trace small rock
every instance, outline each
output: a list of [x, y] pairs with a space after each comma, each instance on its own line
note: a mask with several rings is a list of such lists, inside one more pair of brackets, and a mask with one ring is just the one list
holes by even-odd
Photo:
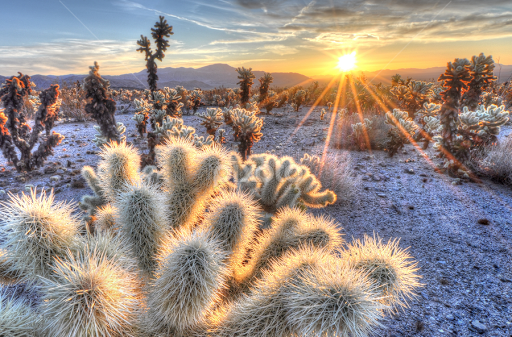
[[382, 198], [386, 198], [386, 194], [381, 193], [377, 193], [376, 195]]
[[487, 331], [487, 327], [483, 324], [477, 320], [475, 320], [471, 322], [471, 328], [472, 328], [476, 331], [481, 334], [486, 332]]
[[61, 176], [59, 175], [55, 175], [50, 177], [50, 181], [55, 182], [59, 181], [61, 178]]
[[71, 187], [76, 188], [84, 188], [85, 186], [84, 181], [80, 179], [73, 179], [71, 183]]
[[490, 223], [490, 221], [489, 220], [485, 218], [482, 218], [478, 220], [478, 224], [485, 225], [489, 225]]
[[451, 321], [452, 321], [456, 318], [451, 314], [447, 314], [449, 315], [446, 315], [446, 319], [450, 320]]
[[403, 170], [405, 171], [403, 172], [410, 174], [415, 174], [415, 171], [411, 168], [407, 168]]
[[57, 171], [57, 167], [53, 166], [46, 166], [44, 169], [44, 173], [47, 174], [55, 173]]
[[33, 190], [34, 186], [35, 185], [30, 184], [26, 184], [28, 185], [25, 185], [25, 190], [26, 192], [30, 192], [32, 188]]

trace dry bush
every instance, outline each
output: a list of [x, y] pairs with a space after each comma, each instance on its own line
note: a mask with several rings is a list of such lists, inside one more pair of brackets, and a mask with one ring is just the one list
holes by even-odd
[[334, 192], [337, 196], [337, 200], [345, 202], [355, 196], [357, 187], [360, 182], [360, 178], [354, 175], [351, 156], [348, 152], [337, 152], [335, 153], [329, 152], [322, 161], [318, 156], [312, 156], [318, 158], [318, 162], [305, 161], [301, 161], [302, 164], [308, 166], [313, 174], [319, 179], [323, 187]]
[[[357, 113], [340, 117], [338, 117], [333, 135], [333, 140], [331, 144], [334, 148], [353, 149], [355, 145], [352, 135], [352, 125], [361, 122], [361, 119]], [[371, 149], [382, 150], [384, 149], [388, 138], [387, 134], [390, 126], [385, 123], [385, 115], [375, 115], [368, 118], [373, 122], [372, 127], [367, 133]]]
[[512, 137], [509, 137], [500, 142], [495, 145], [491, 146], [487, 152], [478, 156], [476, 161], [478, 165], [480, 173], [491, 178], [491, 179], [511, 185], [512, 185]]

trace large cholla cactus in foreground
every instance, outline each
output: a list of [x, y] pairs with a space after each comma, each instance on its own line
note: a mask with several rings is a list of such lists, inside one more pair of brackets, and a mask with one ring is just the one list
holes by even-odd
[[86, 98], [88, 102], [85, 107], [85, 111], [99, 124], [102, 137], [108, 142], [118, 142], [121, 140], [119, 134], [118, 126], [115, 119], [116, 103], [110, 96], [110, 82], [107, 80], [102, 78], [98, 72], [99, 66], [96, 61], [92, 67], [91, 65], [89, 74], [85, 79], [84, 88], [86, 92]]
[[401, 111], [398, 109], [394, 109], [393, 112], [386, 112], [386, 118], [385, 123], [391, 126], [390, 130], [388, 132], [388, 136], [389, 138], [386, 147], [386, 149], [391, 157], [403, 148], [404, 144], [408, 143], [412, 138], [415, 132], [418, 127], [405, 111]]
[[[118, 173], [125, 172], [128, 176], [113, 175], [111, 181], [100, 185], [112, 212], [115, 225], [82, 237], [76, 229], [78, 224], [67, 204], [53, 204], [51, 198], [31, 196], [11, 196], [11, 200], [1, 204], [2, 220], [8, 222], [9, 229], [1, 235], [6, 237], [0, 248], [4, 254], [0, 262], [19, 274], [45, 275], [29, 278], [42, 299], [41, 304], [30, 309], [26, 303], [0, 295], [0, 322], [3, 332], [8, 331], [10, 336], [193, 336], [218, 337], [245, 336], [249, 337], [288, 336], [368, 336], [380, 323], [387, 310], [404, 305], [419, 285], [416, 267], [409, 254], [394, 241], [384, 244], [378, 238], [346, 245], [341, 237], [339, 224], [322, 216], [313, 216], [300, 209], [284, 207], [274, 214], [271, 228], [259, 232], [262, 210], [248, 195], [240, 191], [232, 191], [226, 183], [230, 170], [225, 161], [229, 155], [218, 149], [197, 150], [189, 141], [177, 139], [158, 147], [158, 166], [162, 168], [163, 185], [151, 185], [141, 177], [134, 183], [129, 183], [132, 173], [120, 164]], [[104, 153], [100, 167], [107, 167], [119, 162], [114, 154]], [[27, 320], [28, 312], [32, 312], [32, 320]], [[126, 182], [118, 193], [120, 182]]]
[[[33, 129], [26, 123], [26, 116], [20, 111], [24, 100], [31, 92], [32, 83], [29, 76], [20, 74], [18, 77], [12, 76], [0, 89], [0, 97], [5, 109], [0, 112], [0, 147], [5, 158], [13, 163], [18, 172], [25, 171], [30, 171], [42, 166], [46, 158], [53, 154], [53, 148], [61, 143], [65, 137], [55, 132], [49, 133], [57, 117], [57, 103], [59, 95], [59, 85], [55, 84], [44, 90], [39, 95], [40, 104], [35, 116]], [[31, 152], [40, 138], [40, 133], [46, 128], [46, 138], [41, 141], [37, 149], [33, 152]], [[21, 154], [19, 159], [15, 148], [17, 148]]]
[[332, 191], [326, 190], [321, 192], [322, 187], [320, 181], [312, 174], [307, 166], [298, 164], [290, 157], [284, 157], [280, 158], [276, 156], [267, 154], [256, 154], [249, 157], [247, 161], [243, 162], [240, 157], [232, 154], [231, 161], [234, 171], [235, 182], [239, 189], [250, 192], [258, 201], [263, 209], [268, 213], [275, 213], [279, 209], [286, 206], [293, 207], [299, 204], [310, 207], [324, 207], [336, 201], [336, 196]]
[[240, 103], [243, 105], [249, 102], [251, 88], [253, 84], [253, 80], [255, 76], [252, 72], [252, 68], [247, 69], [243, 67], [240, 68], [240, 67], [235, 70], [239, 73], [238, 78], [239, 79], [241, 80], [237, 83], [240, 85]]
[[169, 41], [165, 38], [174, 34], [172, 31], [173, 27], [168, 25], [167, 20], [165, 20], [163, 16], [159, 16], [159, 22], [155, 23], [154, 27], [151, 34], [156, 43], [156, 49], [153, 53], [150, 47], [151, 43], [146, 36], [141, 35], [141, 39], [136, 42], [140, 47], [136, 50], [145, 54], [146, 66], [148, 74], [148, 82], [151, 92], [157, 91], [157, 80], [158, 80], [156, 60], [162, 61], [165, 56], [164, 52], [166, 51], [169, 46]]

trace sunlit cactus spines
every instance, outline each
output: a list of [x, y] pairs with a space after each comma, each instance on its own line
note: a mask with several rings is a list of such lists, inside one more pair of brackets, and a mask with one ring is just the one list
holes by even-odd
[[224, 251], [211, 233], [206, 230], [201, 230], [190, 233], [184, 232], [177, 234], [179, 236], [162, 249], [160, 264], [148, 295], [149, 311], [147, 315], [148, 328], [156, 333], [166, 334], [175, 333], [179, 334], [205, 321], [208, 316], [214, 308], [214, 304], [220, 300], [221, 292], [225, 286], [225, 282], [227, 271], [224, 261], [226, 257]]
[[140, 306], [140, 296], [135, 275], [124, 269], [120, 264], [106, 258], [105, 254], [94, 252], [73, 254], [69, 251], [67, 257], [56, 259], [53, 280], [45, 279], [42, 286], [44, 297], [42, 308], [41, 321], [37, 322], [40, 329], [44, 335], [59, 336], [133, 336], [134, 324], [137, 320]]
[[100, 186], [106, 199], [111, 202], [115, 200], [118, 194], [124, 190], [127, 184], [134, 184], [140, 180], [140, 173], [139, 169], [140, 163], [140, 157], [137, 150], [134, 147], [123, 142], [123, 143], [109, 143], [100, 154], [101, 159], [98, 166], [98, 177]]
[[[52, 85], [47, 89], [41, 91], [39, 95], [40, 104], [34, 118], [34, 126], [33, 130], [27, 123], [25, 114], [21, 112], [24, 101], [32, 91], [32, 83], [29, 76], [20, 74], [17, 77], [13, 76], [0, 88], [0, 98], [5, 108], [0, 114], [0, 144], [4, 157], [13, 163], [18, 172], [27, 171], [31, 171], [43, 165], [47, 157], [53, 154], [53, 148], [61, 143], [65, 137], [55, 132], [50, 133], [55, 121], [58, 117], [57, 113], [58, 109], [59, 85]], [[46, 130], [46, 138], [40, 141], [40, 135], [43, 130]], [[32, 150], [39, 141], [37, 149], [32, 153]], [[16, 147], [20, 153], [19, 159]]]
[[[97, 134], [95, 134], [95, 138], [92, 140], [95, 144], [97, 147], [101, 147], [108, 143], [109, 141], [101, 132], [101, 127], [99, 126], [94, 126], [94, 128], [97, 132]], [[126, 140], [126, 136], [122, 134], [124, 134], [126, 130], [126, 128], [124, 124], [120, 122], [117, 122], [116, 127], [117, 133], [119, 137], [120, 142], [125, 142]]]
[[182, 112], [181, 110], [184, 105], [183, 103], [178, 101], [183, 97], [179, 95], [177, 90], [171, 88], [165, 87], [164, 90], [165, 96], [166, 112], [168, 116], [175, 118], [181, 118], [182, 116]]
[[171, 137], [163, 146], [157, 147], [157, 160], [162, 170], [164, 181], [165, 204], [167, 208], [171, 228], [191, 228], [213, 192], [227, 181], [230, 170], [228, 153], [216, 146], [206, 147], [199, 151], [189, 139]]
[[264, 75], [260, 78], [257, 80], [260, 82], [259, 95], [259, 101], [262, 102], [268, 97], [269, 88], [271, 83], [273, 82], [273, 78], [271, 74], [269, 73], [264, 73]]
[[147, 123], [152, 106], [149, 102], [143, 99], [134, 99], [135, 109], [136, 112], [132, 119], [136, 121], [137, 129], [141, 138], [143, 138], [145, 133], [147, 133]]
[[30, 303], [25, 302], [21, 299], [15, 298], [14, 295], [10, 295], [4, 290], [0, 290], [0, 327], [3, 335], [11, 337], [24, 337], [35, 336], [36, 334], [35, 313], [31, 307]]
[[490, 143], [496, 141], [496, 136], [499, 135], [502, 126], [509, 121], [509, 111], [506, 111], [503, 105], [499, 107], [495, 105], [492, 105], [488, 107], [479, 106], [476, 111], [470, 111], [468, 107], [464, 107], [462, 112], [459, 116], [461, 130], [458, 132], [462, 134], [465, 131], [469, 132], [474, 145], [480, 145], [477, 143]]
[[391, 126], [390, 130], [388, 131], [388, 135], [389, 139], [386, 145], [386, 149], [391, 157], [404, 147], [404, 145], [410, 141], [414, 135], [415, 132], [418, 127], [414, 121], [410, 118], [407, 112], [398, 109], [394, 109], [393, 112], [386, 112], [386, 118], [385, 123]]
[[159, 16], [159, 20], [155, 24], [151, 34], [156, 43], [156, 50], [153, 52], [150, 47], [151, 43], [146, 36], [141, 35], [141, 39], [136, 42], [140, 47], [136, 50], [145, 54], [146, 66], [148, 74], [148, 84], [151, 92], [157, 91], [157, 82], [158, 80], [156, 60], [162, 61], [165, 56], [164, 52], [166, 51], [169, 46], [169, 42], [166, 38], [174, 34], [172, 30], [174, 28], [168, 25], [167, 20], [165, 20], [163, 16]]
[[103, 206], [98, 207], [97, 212], [95, 213], [94, 230], [100, 232], [115, 232], [118, 230], [115, 218], [117, 210], [109, 203]]
[[0, 203], [0, 212], [6, 231], [6, 238], [2, 245], [8, 249], [7, 259], [12, 266], [14, 272], [19, 273], [28, 281], [33, 281], [41, 277], [52, 277], [53, 273], [52, 268], [54, 264], [54, 259], [66, 255], [67, 250], [76, 248], [78, 244], [77, 236], [79, 225], [78, 218], [71, 213], [75, 210], [73, 205], [63, 202], [54, 203], [54, 193], [47, 194], [42, 190], [38, 196], [37, 190], [32, 189], [28, 195], [24, 193], [20, 196], [11, 195], [9, 202]]
[[199, 115], [199, 116], [202, 120], [201, 125], [205, 126], [208, 134], [214, 136], [217, 130], [223, 122], [223, 118], [222, 109], [218, 108], [207, 108], [205, 112]]
[[115, 118], [116, 103], [110, 96], [110, 82], [107, 80], [102, 78], [98, 72], [100, 67], [96, 61], [92, 67], [91, 65], [89, 74], [85, 79], [84, 88], [86, 92], [86, 98], [88, 102], [85, 107], [85, 111], [97, 122], [100, 127], [102, 136], [106, 138], [108, 142], [119, 142], [120, 139]]
[[12, 259], [8, 256], [8, 252], [6, 249], [0, 248], [0, 286], [5, 285], [3, 286], [18, 283], [22, 278], [21, 272], [15, 269], [12, 263]]
[[327, 190], [321, 191], [322, 187], [320, 181], [312, 174], [307, 166], [297, 164], [292, 158], [288, 157], [279, 158], [273, 155], [263, 154], [251, 156], [244, 164], [235, 157], [233, 157], [231, 162], [234, 172], [234, 176], [235, 182], [240, 189], [250, 192], [256, 198], [263, 209], [268, 213], [275, 214], [277, 210], [285, 206], [294, 207], [299, 203], [305, 206], [315, 208], [324, 207], [336, 201], [336, 195], [331, 191]]
[[120, 235], [129, 247], [134, 258], [138, 261], [139, 269], [150, 278], [157, 267], [157, 253], [162, 246], [168, 234], [168, 229], [167, 216], [163, 207], [161, 207], [165, 202], [164, 195], [159, 191], [157, 186], [141, 182], [134, 183], [136, 184], [126, 186], [125, 190], [119, 194], [114, 204], [115, 210], [115, 222], [123, 225], [119, 229]]
[[399, 240], [391, 240], [384, 244], [379, 237], [372, 237], [365, 235], [363, 240], [356, 240], [352, 242], [342, 254], [342, 259], [353, 269], [359, 270], [367, 275], [378, 286], [377, 290], [381, 293], [380, 300], [388, 309], [393, 310], [398, 308], [407, 306], [407, 301], [416, 297], [414, 290], [422, 285], [419, 283], [420, 277], [417, 273], [418, 269], [416, 264], [407, 250], [399, 247]]
[[338, 231], [337, 224], [333, 221], [324, 217], [314, 217], [297, 208], [283, 208], [279, 212], [273, 219], [271, 228], [266, 230], [258, 239], [258, 243], [251, 246], [251, 258], [245, 266], [238, 266], [239, 270], [236, 271], [235, 277], [237, 281], [248, 286], [262, 275], [263, 271], [269, 267], [273, 261], [280, 259], [286, 253], [303, 247], [310, 246], [318, 249], [322, 249], [328, 252], [332, 252], [343, 244], [343, 240]]
[[253, 83], [255, 76], [252, 72], [252, 68], [247, 69], [243, 67], [235, 69], [238, 73], [238, 79], [240, 80], [238, 83], [240, 87], [240, 103], [243, 105], [249, 102], [250, 94]]
[[469, 69], [471, 79], [468, 84], [468, 90], [463, 95], [461, 105], [466, 106], [471, 110], [477, 109], [480, 99], [483, 92], [491, 83], [498, 78], [492, 73], [495, 67], [494, 61], [491, 55], [486, 57], [482, 52], [479, 56], [473, 56], [471, 59]]

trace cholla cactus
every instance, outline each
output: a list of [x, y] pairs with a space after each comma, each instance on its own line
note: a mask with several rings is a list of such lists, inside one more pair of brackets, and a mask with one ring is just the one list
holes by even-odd
[[493, 91], [484, 91], [481, 96], [481, 101], [483, 106], [487, 108], [491, 105], [494, 105], [499, 106], [503, 105], [504, 101], [503, 97], [494, 93]]
[[189, 106], [193, 109], [193, 113], [196, 114], [198, 109], [202, 104], [201, 100], [202, 98], [202, 92], [200, 89], [196, 89], [191, 92], [190, 93], [188, 97], [189, 99]]
[[480, 101], [480, 97], [485, 89], [491, 85], [497, 78], [492, 74], [495, 67], [493, 59], [491, 55], [486, 57], [482, 52], [479, 56], [473, 56], [470, 62], [469, 70], [471, 77], [471, 79], [468, 84], [468, 90], [463, 95], [461, 104], [468, 107], [471, 110], [476, 109]]
[[175, 89], [171, 89], [165, 86], [164, 90], [165, 96], [166, 114], [171, 117], [174, 118], [181, 118], [182, 116], [182, 112], [181, 110], [184, 105], [183, 103], [178, 101], [183, 97], [178, 94], [178, 91]]
[[393, 112], [386, 112], [386, 118], [385, 123], [391, 126], [391, 128], [388, 132], [389, 139], [386, 146], [386, 150], [388, 151], [390, 156], [392, 156], [398, 152], [399, 150], [403, 148], [404, 144], [410, 141], [414, 135], [415, 132], [418, 127], [414, 122], [409, 116], [407, 112], [401, 111], [398, 109], [394, 109]]
[[262, 136], [261, 129], [263, 125], [263, 120], [252, 113], [244, 109], [234, 109], [231, 114], [232, 124], [235, 140], [239, 142], [239, 153], [245, 161], [251, 154], [251, 150], [254, 143], [259, 141]]
[[0, 203], [1, 208], [0, 213], [4, 223], [6, 239], [2, 246], [8, 247], [7, 262], [13, 266], [11, 272], [17, 273], [27, 281], [35, 281], [40, 277], [52, 277], [52, 269], [56, 258], [65, 256], [67, 250], [77, 248], [79, 240], [77, 236], [79, 223], [77, 217], [70, 214], [74, 209], [71, 204], [60, 202], [55, 205], [53, 192], [48, 196], [43, 190], [38, 197], [36, 190], [31, 190], [29, 195], [24, 193], [20, 196], [11, 195], [8, 203]]
[[157, 147], [157, 160], [163, 171], [166, 205], [170, 219], [170, 227], [174, 229], [179, 228], [192, 228], [205, 204], [216, 189], [227, 181], [228, 175], [230, 169], [227, 154], [220, 148], [216, 146], [204, 147], [202, 151], [198, 150], [191, 141], [181, 138], [170, 138], [165, 145]]
[[[102, 135], [100, 126], [93, 126], [96, 131], [95, 137], [93, 140], [96, 146], [100, 148], [109, 142], [107, 138]], [[117, 133], [121, 142], [125, 142], [127, 137], [123, 135], [126, 130], [126, 128], [123, 123], [119, 122], [117, 122], [117, 126], [116, 127]]]
[[320, 115], [320, 119], [323, 120], [324, 120], [325, 114], [326, 114], [326, 110], [324, 109], [322, 109]]
[[136, 121], [137, 129], [141, 138], [143, 138], [145, 133], [147, 133], [147, 121], [149, 117], [150, 112], [152, 108], [151, 104], [147, 101], [143, 99], [135, 99], [134, 101], [136, 114], [131, 118]]
[[476, 144], [482, 142], [487, 143], [494, 142], [501, 129], [500, 127], [509, 121], [509, 112], [505, 111], [505, 107], [503, 105], [499, 107], [495, 105], [492, 105], [487, 108], [480, 105], [476, 111], [470, 111], [467, 106], [463, 108], [463, 112], [459, 115], [461, 130], [468, 131], [474, 134], [473, 140]]
[[312, 208], [324, 207], [336, 201], [336, 195], [331, 191], [327, 190], [321, 192], [322, 187], [320, 182], [310, 171], [306, 166], [297, 164], [292, 158], [288, 157], [279, 158], [273, 155], [264, 154], [252, 155], [245, 163], [242, 163], [241, 158], [235, 155], [231, 159], [231, 163], [233, 167], [235, 182], [240, 189], [250, 192], [258, 201], [263, 209], [268, 213], [274, 214], [282, 207], [286, 206], [293, 207], [300, 203], [301, 204]]
[[[20, 336], [129, 336], [148, 335], [249, 337], [283, 336], [364, 336], [378, 326], [386, 308], [383, 296], [393, 296], [392, 303], [403, 304], [418, 286], [413, 263], [404, 263], [405, 254], [393, 243], [348, 247], [344, 252], [353, 259], [351, 263], [342, 260], [337, 252], [343, 244], [338, 224], [326, 218], [309, 215], [304, 210], [283, 208], [271, 222], [272, 228], [258, 233], [262, 210], [252, 197], [229, 189], [230, 170], [225, 160], [229, 155], [214, 146], [199, 150], [188, 140], [173, 139], [157, 148], [164, 183], [151, 186], [141, 177], [135, 184], [129, 183], [132, 171], [124, 170], [125, 177], [116, 177], [116, 181], [126, 182], [112, 200], [106, 197], [106, 202], [116, 214], [115, 227], [83, 236], [68, 229], [78, 227], [70, 209], [35, 198], [19, 211], [15, 198], [4, 204], [1, 218], [11, 224], [6, 232], [7, 240], [2, 244], [8, 264], [13, 263], [13, 271], [20, 272], [27, 262], [48, 271], [49, 275], [39, 279], [38, 289], [43, 299], [30, 316], [37, 330]], [[255, 180], [247, 179], [245, 186], [272, 190], [265, 170], [272, 165], [265, 155], [251, 156], [250, 165], [237, 161], [241, 169], [234, 172], [236, 181], [256, 171]], [[271, 157], [280, 164], [278, 173], [289, 178], [296, 175], [284, 167], [291, 166], [297, 171], [296, 188], [305, 187], [307, 193], [317, 190], [314, 177], [302, 178], [301, 167], [284, 158]], [[0, 322], [3, 331], [16, 336], [9, 328], [21, 328], [28, 320], [25, 310], [18, 311], [14, 327], [12, 306], [5, 306], [0, 294]], [[148, 258], [156, 268], [151, 277], [144, 273], [145, 263], [134, 263], [133, 252], [139, 258]], [[154, 226], [162, 214], [174, 230], [158, 234]], [[112, 165], [111, 154], [104, 153], [99, 167]], [[21, 254], [25, 262], [16, 266], [14, 257]], [[31, 230], [35, 224], [50, 231]], [[45, 249], [23, 249], [22, 244]], [[164, 194], [162, 203], [155, 194]], [[48, 250], [56, 245], [63, 250]], [[103, 185], [100, 176], [96, 185]]]
[[249, 102], [250, 95], [250, 91], [253, 84], [253, 80], [255, 76], [252, 72], [252, 68], [247, 69], [243, 67], [235, 69], [238, 73], [238, 79], [240, 79], [241, 80], [237, 83], [240, 85], [240, 103], [243, 105]]
[[100, 127], [102, 136], [109, 142], [113, 141], [118, 142], [121, 140], [118, 133], [117, 124], [115, 120], [116, 102], [110, 98], [110, 82], [107, 80], [102, 78], [98, 72], [99, 66], [96, 61], [92, 67], [91, 65], [89, 74], [85, 79], [84, 88], [86, 91], [86, 98], [88, 102], [85, 107], [85, 111], [94, 118]]
[[268, 96], [269, 87], [272, 82], [273, 82], [273, 78], [271, 74], [269, 73], [264, 73], [264, 74], [258, 81], [260, 82], [259, 97], [258, 102], [262, 102], [266, 100]]
[[216, 143], [221, 144], [225, 144], [226, 142], [226, 140], [224, 136], [225, 132], [225, 130], [223, 129], [218, 129], [214, 140], [215, 140]]
[[3, 335], [11, 337], [26, 337], [35, 335], [34, 312], [31, 307], [30, 304], [25, 302], [20, 299], [16, 299], [12, 294], [10, 297], [4, 289], [0, 293], [0, 326]]
[[435, 103], [438, 104], [442, 103], [442, 98], [441, 93], [443, 90], [444, 89], [440, 86], [436, 85], [431, 87], [428, 93], [428, 96], [431, 103]]
[[300, 107], [304, 102], [306, 97], [307, 92], [306, 91], [301, 89], [296, 92], [293, 98], [294, 108], [297, 113]]
[[359, 150], [363, 150], [367, 148], [369, 144], [368, 135], [367, 136], [368, 131], [372, 129], [372, 127], [373, 121], [367, 118], [365, 118], [363, 123], [359, 122], [360, 123], [353, 124], [351, 125], [352, 129], [352, 137], [356, 145]]
[[205, 126], [208, 134], [214, 136], [217, 130], [223, 122], [223, 117], [222, 110], [219, 108], [207, 108], [205, 113], [200, 114], [199, 117], [203, 120], [200, 124]]
[[287, 102], [289, 98], [289, 92], [286, 90], [285, 90], [279, 95], [278, 100], [277, 108], [280, 108], [284, 106]]
[[103, 151], [100, 155], [102, 159], [100, 162], [97, 176], [92, 168], [85, 166], [82, 170], [82, 175], [94, 192], [94, 196], [87, 195], [83, 197], [80, 203], [80, 207], [87, 212], [86, 220], [89, 222], [93, 221], [98, 208], [102, 206], [107, 202], [112, 202], [116, 199], [117, 195], [125, 189], [127, 184], [134, 184], [140, 180], [139, 163], [140, 165], [140, 157], [135, 149], [125, 143], [112, 143], [103, 147]]
[[164, 52], [166, 51], [169, 46], [169, 41], [165, 38], [174, 34], [172, 31], [173, 27], [168, 25], [163, 16], [159, 16], [160, 21], [155, 23], [154, 28], [151, 34], [155, 42], [157, 48], [154, 53], [151, 51], [150, 42], [145, 36], [141, 35], [141, 39], [136, 42], [140, 47], [136, 50], [145, 53], [146, 66], [148, 74], [148, 82], [151, 92], [155, 92], [157, 89], [157, 82], [158, 78], [157, 73], [157, 66], [155, 60], [161, 61], [165, 56]]
[[[54, 132], [50, 135], [50, 131], [57, 116], [58, 109], [56, 105], [59, 95], [59, 84], [51, 85], [50, 88], [43, 90], [39, 95], [41, 103], [35, 116], [33, 131], [26, 121], [26, 117], [21, 111], [24, 99], [31, 93], [32, 83], [29, 76], [20, 74], [17, 78], [14, 76], [6, 80], [5, 84], [0, 88], [0, 97], [5, 109], [0, 112], [0, 147], [5, 158], [14, 164], [18, 172], [25, 171], [30, 171], [43, 165], [46, 158], [53, 154], [53, 148], [61, 143], [64, 138], [64, 136]], [[39, 139], [40, 134], [46, 127], [46, 139], [42, 140], [36, 151], [32, 151]], [[16, 149], [17, 147], [21, 155], [19, 159]]]
[[390, 92], [395, 98], [399, 103], [402, 108], [406, 110], [411, 118], [415, 117], [414, 116], [423, 105], [424, 103], [428, 102], [430, 91], [434, 83], [429, 83], [421, 81], [417, 81], [411, 80], [408, 84], [404, 85], [400, 85], [394, 86], [390, 89]]

